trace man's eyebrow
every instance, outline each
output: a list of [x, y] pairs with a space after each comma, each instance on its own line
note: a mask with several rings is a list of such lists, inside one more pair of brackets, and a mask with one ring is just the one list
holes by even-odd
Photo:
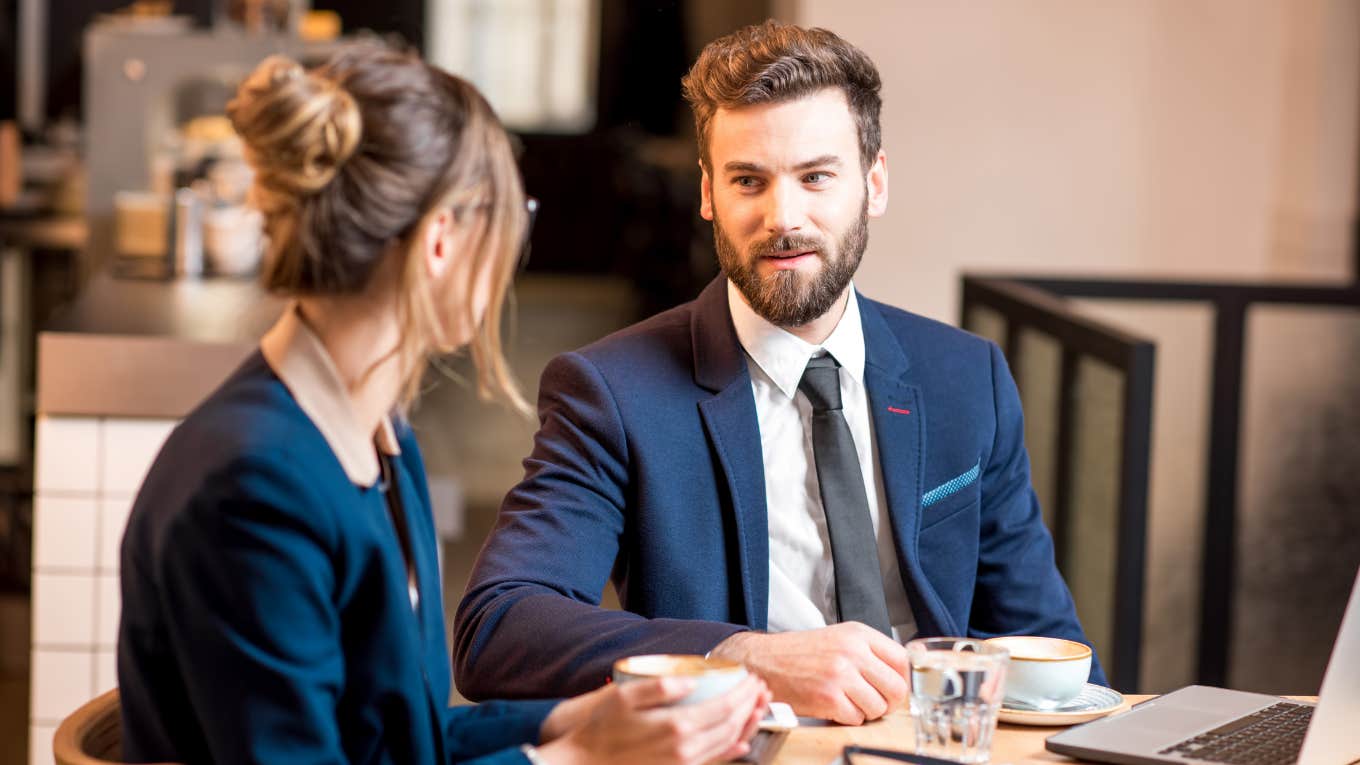
[[[839, 156], [832, 154], [827, 154], [799, 163], [793, 169], [796, 173], [819, 167], [840, 167], [843, 163]], [[722, 167], [726, 173], [741, 172], [761, 174], [767, 173], [768, 169], [759, 164], [747, 161], [729, 161]]]
[[798, 164], [794, 169], [798, 171], [808, 170], [818, 167], [838, 167], [843, 164], [840, 156], [829, 154], [820, 156]]
[[755, 163], [743, 161], [729, 161], [723, 166], [724, 172], [739, 172], [762, 173], [767, 172], [764, 167]]

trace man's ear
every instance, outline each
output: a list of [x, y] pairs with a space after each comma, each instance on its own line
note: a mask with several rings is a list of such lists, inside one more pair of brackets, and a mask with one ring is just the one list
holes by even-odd
[[889, 194], [887, 157], [885, 151], [880, 149], [866, 177], [867, 203], [867, 216], [872, 217], [880, 217], [886, 212]]
[[447, 272], [453, 260], [452, 233], [454, 222], [452, 212], [446, 209], [428, 217], [422, 232], [423, 252], [427, 274], [432, 281], [437, 280]]
[[700, 214], [702, 218], [709, 221], [713, 221], [712, 190], [712, 182], [711, 177], [702, 160], [699, 162], [702, 174], [701, 181], [701, 201]]

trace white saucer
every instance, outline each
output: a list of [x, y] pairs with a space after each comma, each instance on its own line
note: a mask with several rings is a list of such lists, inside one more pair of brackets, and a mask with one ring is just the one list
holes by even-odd
[[788, 731], [799, 726], [799, 720], [793, 711], [790, 705], [780, 702], [770, 702], [766, 714], [759, 724], [759, 729], [765, 731]]
[[999, 713], [999, 721], [1013, 724], [1039, 726], [1066, 726], [1090, 721], [1109, 714], [1124, 706], [1126, 700], [1120, 693], [1105, 687], [1087, 683], [1082, 691], [1074, 698], [1053, 710], [1044, 710], [1005, 703]]

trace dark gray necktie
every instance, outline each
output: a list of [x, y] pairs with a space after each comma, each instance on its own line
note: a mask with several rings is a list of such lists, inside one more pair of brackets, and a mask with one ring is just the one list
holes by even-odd
[[861, 468], [851, 433], [843, 413], [839, 381], [839, 365], [833, 357], [827, 355], [810, 359], [798, 387], [812, 404], [812, 437], [816, 469], [831, 545], [840, 621], [860, 621], [890, 636], [891, 632], [877, 550]]

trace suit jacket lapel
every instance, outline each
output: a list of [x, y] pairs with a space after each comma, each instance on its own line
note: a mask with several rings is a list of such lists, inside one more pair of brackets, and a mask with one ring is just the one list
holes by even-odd
[[720, 276], [708, 286], [695, 301], [691, 330], [696, 384], [716, 394], [698, 403], [700, 413], [731, 498], [745, 617], [749, 627], [764, 630], [767, 625], [769, 560], [766, 498], [763, 460], [757, 415], [745, 355], [736, 336], [728, 309], [725, 280]]
[[[434, 529], [432, 516], [427, 508], [415, 483], [415, 478], [406, 469], [406, 465], [401, 457], [392, 457], [393, 485], [389, 487], [401, 503], [406, 534], [411, 546], [412, 568], [419, 597], [418, 603], [412, 611], [420, 637], [422, 650], [429, 650], [430, 626], [441, 624], [443, 605], [441, 601], [438, 574], [437, 534]], [[390, 514], [391, 510], [389, 505], [385, 510]]]
[[919, 387], [909, 382], [910, 363], [900, 343], [887, 326], [876, 305], [860, 296], [860, 305], [866, 350], [865, 381], [894, 541], [905, 588], [919, 631], [926, 635], [961, 634], [920, 568], [917, 547], [923, 491], [923, 468], [926, 451], [925, 404]]
[[[401, 517], [411, 549], [411, 564], [420, 600], [413, 609], [407, 609], [413, 624], [414, 639], [424, 662], [447, 660], [447, 650], [443, 640], [443, 627], [441, 590], [438, 586], [437, 540], [432, 517], [402, 456], [394, 456], [392, 460], [392, 483], [388, 488], [401, 504]], [[434, 721], [433, 730], [442, 749], [444, 733], [438, 710], [447, 703], [447, 699], [441, 699], [433, 678], [426, 671], [423, 676], [428, 708]], [[382, 512], [388, 515], [394, 525], [399, 521], [386, 497], [375, 489], [371, 492], [375, 502], [383, 505]], [[393, 539], [394, 544], [400, 556], [400, 541]]]

